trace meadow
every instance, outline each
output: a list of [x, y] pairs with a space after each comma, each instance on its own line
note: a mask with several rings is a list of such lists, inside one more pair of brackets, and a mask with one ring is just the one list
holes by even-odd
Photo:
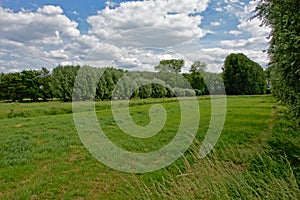
[[[32, 103], [0, 103], [0, 199], [300, 199], [299, 180], [300, 175], [299, 156], [300, 142], [298, 130], [286, 116], [286, 111], [284, 107], [277, 104], [272, 96], [227, 96], [227, 114], [224, 128], [216, 146], [207, 157], [200, 159], [198, 155], [201, 144], [208, 129], [211, 115], [211, 105], [209, 96], [198, 97], [200, 112], [200, 122], [198, 131], [193, 143], [186, 153], [170, 166], [153, 172], [137, 174], [126, 173], [111, 169], [95, 159], [83, 145], [78, 135], [74, 124], [72, 112], [72, 104], [55, 101]], [[163, 129], [156, 135], [148, 139], [133, 138], [123, 133], [114, 121], [109, 100], [96, 102], [96, 113], [103, 131], [112, 142], [125, 150], [137, 152], [149, 152], [159, 149], [170, 142], [177, 132], [180, 121], [180, 113], [179, 102], [174, 98], [170, 99], [135, 99], [130, 101], [130, 110], [131, 116], [135, 123], [144, 126], [150, 122], [149, 109], [153, 104], [161, 104], [166, 110], [168, 118]]]

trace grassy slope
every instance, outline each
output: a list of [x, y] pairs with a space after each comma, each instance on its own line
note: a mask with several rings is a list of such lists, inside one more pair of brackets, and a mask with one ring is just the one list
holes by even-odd
[[[152, 173], [133, 175], [113, 170], [96, 161], [82, 145], [74, 126], [71, 111], [71, 104], [56, 102], [19, 104], [15, 103], [0, 104], [0, 199], [51, 199], [55, 198], [74, 199], [82, 198], [89, 199], [99, 198], [108, 199], [118, 199], [122, 198], [133, 199], [139, 198], [168, 199], [177, 199], [222, 198], [226, 199], [235, 198], [263, 198], [269, 196], [270, 200], [282, 197], [288, 199], [297, 199], [298, 188], [295, 177], [287, 160], [291, 160], [284, 154], [280, 154], [286, 150], [278, 152], [271, 151], [277, 144], [271, 129], [278, 121], [274, 119], [276, 108], [271, 96], [256, 96], [251, 97], [228, 97], [227, 118], [221, 137], [213, 153], [204, 159], [197, 159], [193, 153], [188, 153], [169, 167]], [[171, 140], [177, 130], [180, 119], [178, 103], [174, 100], [135, 100], [131, 104], [132, 117], [137, 124], [145, 125], [149, 122], [148, 110], [152, 103], [159, 101], [166, 108], [168, 115], [168, 120], [165, 127], [158, 135], [145, 140], [131, 138], [122, 133], [114, 122], [109, 106], [109, 102], [98, 102], [96, 107], [101, 126], [109, 138], [115, 143], [123, 148], [140, 152], [147, 152], [158, 149]], [[201, 120], [197, 137], [201, 142], [207, 130], [210, 118], [210, 99], [201, 97], [199, 102], [201, 115]], [[199, 143], [196, 139], [189, 152], [199, 150]], [[293, 145], [299, 147], [295, 141]]]

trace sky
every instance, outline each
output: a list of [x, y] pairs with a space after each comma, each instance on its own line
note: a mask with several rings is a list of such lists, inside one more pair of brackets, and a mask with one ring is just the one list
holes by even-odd
[[40, 69], [44, 67], [52, 69], [59, 65], [90, 65], [96, 67], [112, 66], [129, 70], [146, 71], [154, 71], [154, 67], [163, 59], [185, 59], [185, 65], [181, 71], [187, 72], [191, 64], [196, 61], [201, 61], [207, 64], [207, 70], [211, 72], [221, 72], [226, 56], [232, 53], [243, 53], [266, 69], [269, 60], [265, 52], [268, 47], [270, 28], [260, 26], [261, 22], [257, 19], [250, 20], [252, 13], [259, 1], [245, 0], [148, 0], [132, 1], [72, 0], [0, 0], [0, 71], [7, 73], [19, 71], [26, 69]]

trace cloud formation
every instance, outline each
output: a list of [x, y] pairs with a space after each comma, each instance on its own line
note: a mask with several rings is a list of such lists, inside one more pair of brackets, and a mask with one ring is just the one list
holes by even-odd
[[[256, 4], [252, 2], [245, 6], [239, 0], [225, 0], [222, 4], [218, 3], [215, 9], [219, 12], [226, 12], [237, 17], [239, 24], [233, 29], [227, 31], [229, 35], [240, 38], [221, 39], [222, 35], [215, 34], [216, 40], [208, 47], [195, 44], [206, 40], [206, 36], [213, 32], [202, 27], [203, 19], [210, 17], [203, 14], [212, 3], [208, 0], [147, 0], [117, 3], [108, 0], [105, 8], [90, 16], [86, 20], [90, 27], [85, 34], [81, 33], [78, 27], [78, 22], [71, 20], [60, 6], [47, 5], [33, 10], [21, 10], [16, 12], [12, 10], [0, 7], [0, 69], [5, 72], [18, 71], [23, 69], [44, 67], [53, 68], [60, 64], [88, 64], [101, 67], [113, 64], [128, 69], [153, 71], [155, 66], [161, 59], [176, 58], [186, 58], [192, 62], [198, 60], [207, 62], [210, 71], [220, 71], [226, 56], [233, 52], [243, 52], [248, 56], [263, 65], [267, 64], [267, 58], [261, 55], [261, 49], [266, 47], [269, 30], [265, 28], [259, 28], [259, 20], [248, 21], [251, 12]], [[226, 19], [222, 19], [222, 23], [218, 20], [213, 20], [210, 24], [216, 28], [226, 23]], [[248, 35], [243, 39], [241, 35]], [[235, 3], [239, 7], [234, 7]]]

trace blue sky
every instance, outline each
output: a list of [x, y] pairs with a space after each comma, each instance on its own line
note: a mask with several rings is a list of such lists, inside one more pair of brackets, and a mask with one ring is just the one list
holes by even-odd
[[190, 63], [199, 60], [208, 63], [208, 71], [220, 72], [225, 58], [228, 54], [242, 52], [265, 68], [268, 61], [267, 55], [261, 52], [268, 47], [269, 28], [259, 27], [260, 21], [256, 19], [250, 22], [249, 18], [258, 1], [244, 0], [169, 0], [125, 1], [73, 0], [3, 0], [0, 4], [0, 71], [7, 72], [18, 71], [29, 68], [38, 69], [43, 66], [51, 69], [60, 64], [88, 64], [99, 67], [110, 65], [128, 69], [153, 71], [154, 67], [161, 59], [178, 58], [184, 58], [187, 64], [184, 70], [187, 71]]
[[2, 1], [1, 6], [6, 8], [10, 8], [15, 11], [19, 11], [22, 8], [34, 11], [35, 10], [39, 7], [43, 7], [45, 5], [57, 5], [61, 7], [65, 12], [65, 16], [66, 15], [71, 19], [76, 21], [79, 22], [79, 27], [83, 32], [87, 31], [88, 27], [89, 27], [85, 20], [88, 16], [96, 14], [98, 10], [104, 9], [106, 5], [105, 2], [107, 1], [97, 0], [45, 0], [25, 0], [27, 1], [21, 0], [6, 0]]

